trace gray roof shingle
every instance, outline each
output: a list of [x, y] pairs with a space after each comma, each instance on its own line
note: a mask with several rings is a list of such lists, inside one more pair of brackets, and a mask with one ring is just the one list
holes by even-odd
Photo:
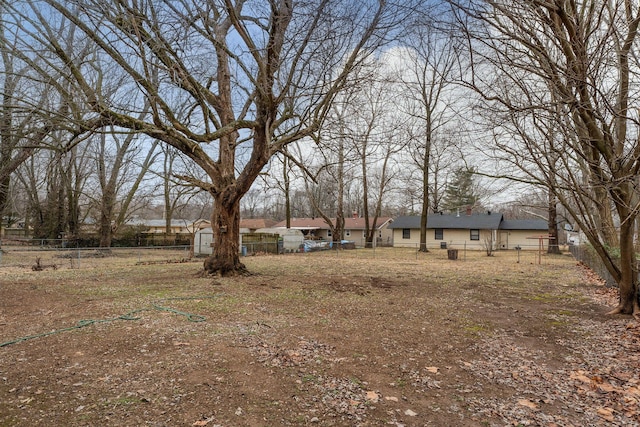
[[548, 225], [547, 221], [543, 220], [503, 220], [501, 226], [500, 224], [500, 229], [505, 230], [527, 230], [548, 231]]
[[[485, 213], [483, 214], [476, 214], [468, 215], [462, 214], [458, 215], [440, 214], [430, 214], [428, 217], [428, 228], [459, 229], [498, 229], [502, 219], [502, 214], [494, 213], [489, 214]], [[420, 228], [420, 216], [402, 216], [395, 219], [389, 228]]]
[[[429, 215], [427, 225], [429, 229], [434, 229], [438, 228], [447, 229], [473, 229], [496, 230], [500, 229], [509, 230], [536, 230], [542, 231], [548, 229], [547, 221], [541, 220], [504, 220], [502, 214], [498, 213], [484, 213], [468, 215], [462, 214], [458, 215], [432, 214]], [[394, 229], [420, 229], [420, 216], [402, 216], [395, 219], [389, 228]]]

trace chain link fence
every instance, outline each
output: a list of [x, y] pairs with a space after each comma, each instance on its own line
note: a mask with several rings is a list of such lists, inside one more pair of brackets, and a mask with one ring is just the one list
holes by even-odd
[[608, 271], [598, 255], [592, 247], [588, 245], [570, 245], [569, 249], [573, 256], [588, 267], [605, 281], [607, 287], [617, 287], [617, 283]]
[[[79, 269], [98, 268], [105, 264], [135, 265], [160, 263], [188, 262], [201, 263], [206, 255], [193, 257], [190, 245], [119, 247], [104, 248], [86, 247], [68, 247], [62, 240], [30, 239], [28, 243], [4, 242], [0, 254], [0, 268], [13, 267], [38, 270], [65, 268]], [[281, 254], [278, 256], [307, 256], [311, 254], [341, 258], [366, 259], [396, 259], [400, 261], [417, 261], [423, 259], [425, 255], [419, 251], [419, 244], [400, 248], [384, 246], [364, 248], [357, 248], [349, 242], [335, 245], [316, 245], [306, 249], [303, 244], [296, 250], [283, 250], [282, 244], [269, 242], [244, 242], [240, 249], [240, 256], [259, 256]], [[546, 263], [546, 250], [543, 255], [532, 247], [519, 250], [494, 250], [493, 255], [518, 263], [535, 264]], [[463, 245], [455, 246], [456, 256], [452, 258], [450, 252], [452, 247], [429, 247], [429, 253], [437, 258], [465, 261], [468, 257], [475, 258], [487, 256], [484, 250], [476, 248], [470, 249]]]
[[112, 266], [114, 262], [124, 265], [178, 262], [185, 262], [190, 259], [190, 246], [135, 247], [89, 248], [71, 248], [44, 244], [40, 245], [3, 245], [0, 254], [0, 268], [15, 268], [37, 270], [42, 270], [63, 268], [82, 269], [99, 267], [108, 261]]

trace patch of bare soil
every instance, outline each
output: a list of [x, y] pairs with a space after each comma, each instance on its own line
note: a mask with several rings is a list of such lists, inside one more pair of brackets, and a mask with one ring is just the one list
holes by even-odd
[[229, 278], [196, 277], [197, 265], [186, 263], [140, 265], [134, 258], [131, 263], [39, 271], [0, 268], [0, 426], [64, 425], [69, 426], [121, 425], [194, 426], [640, 426], [640, 327], [629, 317], [605, 317], [618, 297], [568, 256], [547, 257], [542, 264], [517, 262], [514, 254], [499, 252], [494, 258], [472, 253], [457, 261], [446, 260], [446, 251], [421, 255], [402, 251], [355, 252], [253, 257], [243, 260], [253, 275]]

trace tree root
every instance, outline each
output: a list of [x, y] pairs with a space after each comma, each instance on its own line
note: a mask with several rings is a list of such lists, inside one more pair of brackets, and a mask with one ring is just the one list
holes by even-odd
[[240, 276], [247, 277], [256, 275], [245, 268], [244, 270], [240, 269], [234, 270], [224, 270], [226, 271], [218, 270], [209, 271], [211, 270], [202, 269], [195, 274], [195, 277], [202, 278], [230, 277], [235, 277]]
[[616, 315], [620, 314], [627, 315], [632, 315], [636, 320], [640, 321], [640, 306], [637, 300], [635, 300], [632, 307], [628, 307], [628, 305], [621, 303], [614, 309], [606, 313], [608, 315]]
[[221, 262], [211, 258], [206, 259], [203, 266], [203, 270], [199, 273], [199, 277], [223, 277], [246, 276], [252, 275], [251, 274], [243, 263], [238, 262], [234, 263]]
[[618, 305], [617, 307], [610, 311], [605, 314], [608, 315], [627, 314], [631, 314], [629, 313], [625, 313], [624, 306], [622, 305]]

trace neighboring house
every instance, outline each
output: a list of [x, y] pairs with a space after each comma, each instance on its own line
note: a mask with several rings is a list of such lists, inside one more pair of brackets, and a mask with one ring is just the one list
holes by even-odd
[[[330, 229], [326, 222], [321, 218], [291, 218], [289, 228], [293, 229], [300, 230], [306, 238], [332, 240]], [[286, 228], [286, 220], [273, 224], [272, 228]]]
[[[310, 238], [321, 239], [329, 241], [333, 240], [331, 228], [322, 218], [291, 218], [290, 228], [302, 231], [306, 238]], [[345, 218], [344, 235], [345, 240], [354, 242], [356, 246], [364, 247], [366, 243], [365, 228], [365, 220], [355, 215], [353, 217]], [[388, 217], [379, 217], [376, 222], [375, 233], [377, 245], [392, 245], [393, 241], [393, 233], [388, 227], [393, 220]], [[286, 221], [282, 221], [272, 226], [282, 228], [286, 227]], [[373, 225], [371, 220], [370, 227]]]
[[[548, 229], [547, 222], [542, 220], [504, 220], [503, 215], [499, 213], [486, 212], [481, 214], [461, 214], [457, 215], [429, 214], [427, 221], [427, 248], [453, 248], [484, 249], [490, 246], [495, 249], [512, 249], [518, 246], [524, 249], [539, 249], [539, 236], [548, 236]], [[405, 216], [395, 219], [389, 227], [393, 232], [394, 247], [418, 247], [420, 243], [420, 216]], [[548, 240], [544, 240], [544, 244], [548, 245]]]
[[[180, 219], [172, 219], [170, 222], [170, 234], [192, 234], [199, 230], [210, 226], [210, 222], [203, 219], [194, 220]], [[150, 220], [142, 219], [134, 219], [127, 222], [127, 225], [141, 227], [145, 228], [147, 233], [155, 234], [164, 233], [166, 232], [166, 220], [162, 219], [154, 219]]]
[[499, 227], [497, 249], [513, 249], [517, 246], [523, 249], [539, 249], [540, 237], [542, 237], [542, 243], [546, 249], [549, 243], [549, 234], [547, 221], [543, 220], [503, 220]]
[[[366, 225], [364, 218], [354, 216], [350, 218], [345, 218], [345, 240], [354, 241], [356, 245], [364, 247], [366, 243], [365, 227]], [[375, 230], [376, 245], [383, 246], [391, 246], [393, 243], [393, 232], [387, 227], [392, 223], [393, 219], [389, 217], [378, 217], [376, 223], [376, 232]], [[372, 220], [369, 228], [373, 226]]]
[[257, 229], [269, 228], [273, 227], [277, 221], [268, 219], [241, 219], [239, 225], [240, 229], [240, 233], [246, 234], [251, 233], [255, 233]]

